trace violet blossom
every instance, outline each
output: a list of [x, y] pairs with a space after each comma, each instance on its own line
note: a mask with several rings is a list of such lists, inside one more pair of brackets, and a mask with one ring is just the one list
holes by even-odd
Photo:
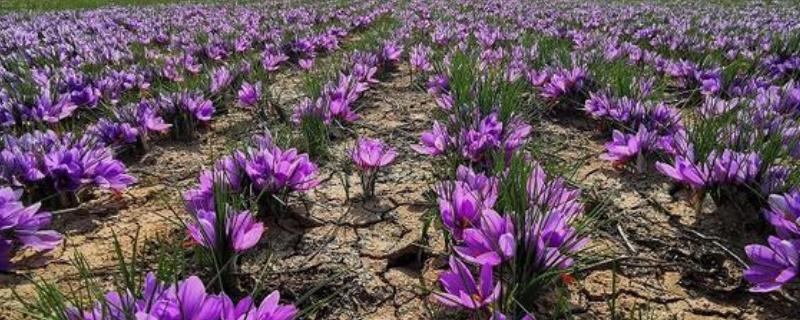
[[466, 265], [455, 257], [450, 256], [450, 271], [443, 273], [440, 277], [440, 282], [445, 292], [440, 292], [434, 293], [434, 297], [442, 304], [452, 307], [471, 309], [483, 309], [496, 300], [500, 294], [501, 287], [500, 283], [495, 284], [492, 265], [481, 265], [480, 274], [477, 282], [472, 273]]
[[50, 213], [39, 210], [41, 204], [37, 203], [26, 207], [20, 200], [22, 196], [22, 191], [3, 186], [0, 190], [0, 271], [7, 271], [11, 269], [11, 259], [14, 252], [21, 248], [29, 248], [39, 251], [47, 251], [56, 247], [61, 241], [62, 235], [52, 230], [42, 230], [50, 224], [51, 218]]
[[387, 146], [383, 141], [377, 139], [363, 138], [359, 138], [356, 146], [350, 152], [350, 158], [359, 170], [360, 174], [361, 182], [363, 193], [366, 198], [370, 198], [374, 197], [374, 189], [378, 171], [392, 163], [396, 159], [397, 153], [395, 149]]

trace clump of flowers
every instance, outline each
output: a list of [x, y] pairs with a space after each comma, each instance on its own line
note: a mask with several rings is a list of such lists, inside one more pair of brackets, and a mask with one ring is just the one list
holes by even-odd
[[86, 129], [90, 134], [95, 136], [101, 142], [111, 147], [122, 148], [129, 145], [138, 144], [146, 151], [148, 149], [150, 140], [154, 134], [163, 134], [168, 132], [172, 125], [165, 123], [163, 119], [157, 112], [156, 108], [150, 103], [145, 100], [137, 104], [129, 104], [118, 108], [114, 110], [112, 119], [101, 118], [95, 124]]
[[253, 138], [257, 142], [255, 147], [248, 150], [245, 156], [243, 168], [246, 176], [257, 192], [267, 197], [277, 196], [284, 201], [289, 192], [310, 190], [318, 185], [317, 174], [317, 166], [309, 158], [307, 154], [301, 154], [294, 148], [284, 150], [273, 143], [269, 135], [263, 135]]
[[275, 145], [270, 133], [253, 135], [252, 146], [245, 151], [236, 151], [231, 155], [224, 157], [217, 161], [212, 170], [205, 170], [200, 175], [200, 185], [196, 188], [189, 190], [185, 195], [186, 200], [195, 208], [211, 210], [215, 208], [214, 194], [215, 184], [227, 192], [235, 194], [246, 193], [244, 197], [259, 197], [261, 201], [274, 204], [273, 197], [279, 202], [285, 203], [287, 196], [292, 192], [304, 191], [312, 189], [318, 185], [317, 174], [317, 166], [309, 160], [308, 155], [299, 153], [293, 148], [285, 150]]
[[376, 139], [364, 138], [360, 138], [354, 148], [350, 152], [351, 159], [360, 173], [361, 184], [364, 196], [369, 199], [374, 197], [374, 191], [378, 172], [382, 169], [388, 166], [395, 160], [397, 153], [395, 149], [387, 146], [383, 141]]
[[449, 135], [448, 129], [436, 121], [432, 130], [423, 133], [421, 137], [421, 144], [413, 147], [419, 153], [435, 156], [456, 154], [466, 162], [485, 166], [489, 166], [495, 154], [501, 154], [507, 160], [524, 144], [531, 132], [532, 127], [513, 115], [506, 123], [500, 121], [497, 112], [492, 112], [481, 118], [477, 112], [473, 122], [460, 123], [456, 122], [452, 125], [458, 128], [459, 134], [455, 136]]
[[280, 204], [285, 204], [289, 192], [309, 190], [318, 184], [316, 177], [317, 169], [304, 153], [299, 155], [295, 149], [283, 150], [274, 144], [269, 133], [253, 136], [253, 146], [245, 152], [237, 151], [218, 160], [211, 169], [202, 171], [198, 179], [199, 185], [183, 193], [186, 206], [193, 219], [187, 223], [188, 232], [194, 242], [209, 250], [213, 257], [210, 264], [224, 276], [231, 275], [230, 270], [236, 268], [236, 259], [239, 254], [255, 246], [259, 241], [264, 232], [264, 225], [256, 220], [256, 215], [250, 213], [250, 208], [244, 204], [259, 203], [259, 211], [274, 213]]
[[287, 320], [294, 319], [297, 313], [296, 307], [290, 304], [280, 304], [280, 295], [279, 291], [272, 291], [258, 306], [249, 295], [235, 304], [229, 296], [224, 293], [215, 294], [207, 292], [205, 284], [197, 276], [191, 276], [172, 285], [168, 285], [159, 281], [153, 273], [147, 273], [141, 292], [108, 292], [102, 300], [94, 302], [93, 309], [82, 311], [72, 307], [63, 316], [69, 319], [95, 320], [102, 319], [204, 319], [211, 320], [244, 319]]
[[215, 111], [212, 101], [205, 99], [202, 94], [196, 93], [180, 93], [176, 94], [168, 94], [162, 95], [158, 102], [160, 112], [167, 122], [172, 124], [176, 136], [180, 138], [191, 138], [195, 136], [199, 128], [207, 125]]
[[645, 157], [649, 154], [658, 152], [673, 155], [681, 149], [680, 141], [686, 133], [678, 110], [661, 103], [656, 104], [646, 103], [626, 97], [617, 99], [608, 97], [605, 93], [593, 93], [585, 103], [585, 111], [593, 118], [604, 122], [615, 128], [612, 134], [612, 140], [605, 145], [607, 151], [601, 158], [611, 161], [616, 169], [621, 169], [628, 163], [633, 161], [638, 172], [643, 172], [646, 168]]
[[50, 224], [51, 218], [50, 213], [39, 210], [41, 204], [37, 203], [26, 207], [20, 200], [23, 191], [3, 186], [0, 190], [0, 271], [7, 271], [12, 268], [11, 259], [14, 253], [23, 248], [30, 248], [37, 251], [46, 251], [55, 248], [61, 241], [62, 235], [53, 230], [42, 230]]
[[587, 78], [587, 68], [577, 66], [572, 68], [561, 68], [554, 71], [547, 76], [540, 86], [540, 95], [544, 98], [551, 101], [556, 101], [574, 96], [579, 94], [582, 89]]
[[602, 158], [611, 161], [616, 168], [620, 168], [630, 161], [635, 159], [637, 170], [642, 173], [645, 169], [644, 152], [650, 148], [654, 142], [654, 137], [642, 125], [635, 134], [626, 134], [614, 129], [612, 141], [605, 144], [607, 152], [600, 157]]
[[[475, 310], [488, 316], [494, 311], [513, 318], [532, 317], [526, 310], [530, 310], [529, 305], [504, 302], [509, 301], [532, 301], [536, 294], [561, 275], [568, 273], [575, 263], [574, 255], [585, 247], [589, 240], [587, 232], [582, 226], [583, 206], [578, 200], [579, 190], [568, 187], [562, 178], [550, 179], [539, 165], [534, 163], [529, 172], [516, 156], [506, 174], [497, 178], [478, 174], [464, 166], [458, 168], [456, 180], [442, 183], [437, 189], [442, 224], [448, 232], [454, 253], [451, 257], [451, 271], [443, 274], [440, 279], [445, 292], [436, 294], [437, 300], [448, 306]], [[477, 286], [469, 266], [462, 260], [480, 269], [481, 285]]]
[[743, 278], [754, 285], [750, 290], [754, 292], [769, 292], [778, 290], [784, 285], [795, 280], [800, 272], [800, 240], [786, 240], [771, 235], [768, 239], [769, 247], [756, 244], [747, 246], [745, 249], [748, 258], [753, 262], [744, 273]]
[[111, 149], [102, 144], [95, 143], [88, 134], [79, 138], [71, 134], [60, 136], [52, 131], [37, 131], [17, 137], [8, 135], [3, 137], [4, 147], [0, 152], [0, 177], [5, 183], [24, 188], [33, 199], [41, 199], [54, 193], [59, 194], [62, 206], [75, 205], [75, 196], [78, 192], [91, 186], [103, 188], [118, 192], [135, 183], [136, 179], [127, 174], [127, 168], [123, 163], [115, 159]]

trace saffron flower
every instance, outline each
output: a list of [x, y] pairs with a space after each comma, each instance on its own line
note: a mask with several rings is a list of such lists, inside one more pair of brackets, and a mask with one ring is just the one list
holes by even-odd
[[427, 72], [433, 70], [433, 66], [429, 60], [431, 49], [421, 44], [419, 44], [412, 48], [410, 55], [410, 62], [412, 69], [416, 70], [420, 72]]
[[534, 257], [534, 266], [537, 270], [564, 269], [570, 267], [573, 263], [572, 255], [583, 249], [589, 241], [588, 237], [578, 231], [572, 224], [582, 215], [583, 205], [577, 200], [581, 191], [568, 187], [562, 178], [549, 180], [546, 174], [539, 164], [535, 164], [527, 183], [526, 188], [529, 204], [527, 215], [529, 220], [525, 222], [524, 229], [518, 232], [525, 232], [525, 245], [524, 250], [531, 250], [532, 253], [518, 253], [521, 257], [530, 254]]
[[302, 70], [306, 70], [307, 71], [313, 68], [313, 66], [315, 61], [313, 58], [309, 58], [307, 59], [300, 59], [298, 62], [298, 64]]
[[443, 155], [446, 151], [449, 145], [450, 137], [445, 126], [441, 125], [438, 121], [434, 121], [432, 131], [427, 131], [422, 133], [420, 139], [421, 145], [412, 145], [411, 148], [421, 154], [433, 156]]
[[800, 240], [784, 240], [774, 236], [769, 236], [768, 241], [769, 247], [761, 245], [749, 245], [744, 249], [748, 257], [753, 263], [744, 273], [744, 278], [754, 286], [749, 290], [755, 292], [768, 292], [780, 289], [783, 285], [792, 281], [800, 274]]
[[212, 94], [219, 94], [230, 85], [233, 79], [231, 73], [227, 67], [219, 67], [214, 69], [211, 78], [210, 89], [209, 89]]
[[675, 157], [672, 165], [666, 164], [658, 161], [655, 166], [658, 171], [678, 182], [689, 185], [698, 190], [704, 188], [708, 179], [709, 171], [706, 166], [696, 164], [694, 160], [694, 156], [693, 152], [689, 152], [686, 156], [682, 156], [678, 155]]
[[378, 171], [383, 168], [389, 165], [395, 160], [397, 153], [395, 149], [387, 146], [383, 141], [377, 139], [363, 138], [359, 138], [357, 144], [350, 152], [350, 156], [353, 162], [360, 171], [360, 175], [363, 194], [366, 198], [370, 198], [374, 197], [374, 190]]
[[114, 159], [112, 150], [101, 143], [94, 143], [89, 135], [77, 138], [71, 134], [60, 136], [52, 131], [35, 131], [18, 137], [5, 136], [4, 142], [5, 148], [0, 151], [0, 178], [11, 185], [24, 186], [30, 190], [41, 190], [49, 194], [33, 194], [34, 199], [51, 194], [51, 191], [72, 193], [84, 187], [93, 185], [120, 191], [137, 180], [127, 174], [127, 170], [123, 163]]
[[450, 271], [443, 273], [440, 277], [440, 282], [445, 292], [440, 292], [434, 293], [434, 297], [442, 304], [452, 307], [464, 308], [473, 310], [485, 308], [497, 299], [500, 293], [501, 287], [500, 283], [495, 284], [493, 276], [493, 268], [489, 265], [485, 265], [481, 266], [478, 282], [475, 279], [472, 273], [466, 265], [455, 257], [451, 256], [449, 261], [450, 267]]
[[289, 60], [289, 57], [277, 48], [272, 46], [266, 49], [263, 53], [261, 62], [264, 69], [271, 72], [276, 71], [280, 68], [280, 65]]
[[403, 48], [396, 43], [392, 41], [388, 41], [383, 45], [380, 56], [380, 59], [386, 63], [391, 64], [398, 62], [400, 60], [403, 50]]
[[94, 124], [87, 128], [87, 132], [95, 137], [104, 144], [110, 146], [123, 146], [129, 144], [133, 144], [137, 142], [139, 133], [138, 130], [128, 123], [123, 123], [113, 122], [105, 118], [101, 118]]
[[466, 261], [479, 265], [485, 265], [496, 266], [514, 256], [516, 243], [514, 231], [514, 226], [510, 216], [501, 217], [498, 213], [493, 210], [485, 210], [480, 220], [480, 228], [469, 228], [463, 231], [464, 239], [462, 245], [455, 247], [455, 251]]
[[42, 121], [53, 124], [58, 122], [71, 116], [78, 107], [78, 105], [72, 103], [68, 96], [62, 96], [55, 101], [50, 97], [49, 93], [44, 92], [37, 98], [35, 106], [29, 109], [25, 112], [28, 117], [35, 121]]
[[457, 241], [463, 240], [463, 234], [465, 229], [478, 227], [482, 216], [489, 214], [497, 199], [498, 193], [497, 179], [474, 173], [470, 168], [460, 166], [457, 171], [457, 180], [440, 184], [436, 189], [441, 217], [445, 227]]
[[280, 305], [280, 294], [278, 291], [274, 291], [269, 295], [267, 296], [257, 308], [253, 308], [244, 315], [243, 319], [252, 319], [275, 320], [289, 320], [294, 319], [298, 311], [294, 305]]
[[644, 160], [643, 153], [648, 150], [654, 141], [654, 137], [644, 126], [640, 126], [639, 130], [635, 135], [625, 134], [617, 130], [613, 130], [613, 140], [605, 145], [607, 152], [600, 156], [602, 159], [612, 161], [615, 167], [620, 168], [633, 159], [637, 160], [636, 166], [639, 172], [644, 171]]
[[252, 84], [247, 82], [243, 82], [241, 88], [238, 92], [238, 104], [246, 108], [251, 108], [255, 107], [258, 103], [261, 95], [261, 83], [259, 82]]
[[771, 225], [775, 228], [777, 236], [783, 239], [800, 239], [800, 190], [795, 190], [783, 195], [770, 195], [768, 200], [769, 208], [764, 211], [764, 215]]
[[496, 147], [500, 146], [500, 142], [503, 128], [503, 123], [499, 121], [496, 113], [492, 113], [477, 124], [477, 128], [473, 128], [462, 132], [461, 137], [461, 152], [463, 156], [473, 162], [479, 162], [484, 161], [487, 151]]
[[397, 154], [396, 150], [387, 146], [385, 143], [378, 139], [360, 138], [357, 143], [356, 147], [350, 151], [351, 158], [358, 168], [363, 171], [373, 171], [385, 167], [395, 160]]
[[251, 150], [248, 155], [245, 165], [245, 171], [247, 175], [256, 187], [260, 190], [264, 191], [268, 194], [280, 194], [292, 191], [305, 191], [313, 188], [317, 186], [319, 182], [316, 178], [317, 172], [317, 166], [310, 161], [307, 154], [298, 154], [296, 149], [281, 150], [276, 145], [256, 150]]
[[0, 271], [7, 271], [11, 269], [10, 261], [13, 253], [21, 248], [31, 248], [38, 251], [46, 251], [55, 248], [61, 241], [62, 235], [54, 230], [42, 230], [50, 224], [51, 218], [50, 213], [39, 210], [41, 204], [37, 203], [26, 207], [20, 200], [23, 190], [14, 190], [8, 187], [1, 187], [0, 192]]
[[67, 310], [64, 318], [78, 320], [123, 319], [158, 320], [229, 320], [233, 319], [286, 320], [291, 320], [296, 317], [297, 311], [296, 306], [280, 304], [280, 294], [276, 291], [271, 292], [257, 307], [251, 297], [247, 296], [235, 303], [224, 293], [217, 294], [209, 293], [201, 279], [195, 276], [191, 276], [173, 285], [169, 285], [160, 282], [152, 272], [146, 275], [142, 288], [142, 292], [107, 292], [102, 301], [96, 301], [92, 310], [81, 311], [73, 307]]
[[[190, 235], [195, 242], [205, 247], [215, 250], [231, 250], [236, 253], [241, 253], [255, 246], [259, 241], [264, 231], [264, 227], [262, 223], [256, 222], [254, 217], [249, 211], [235, 212], [229, 209], [222, 216], [225, 221], [217, 221], [220, 215], [212, 211], [201, 210], [195, 214], [196, 222], [187, 225]], [[227, 238], [223, 242], [219, 242], [220, 239], [216, 239], [217, 234], [224, 234]], [[217, 248], [219, 243], [224, 243], [229, 244], [229, 248]], [[223, 232], [218, 232], [217, 227], [223, 227]]]

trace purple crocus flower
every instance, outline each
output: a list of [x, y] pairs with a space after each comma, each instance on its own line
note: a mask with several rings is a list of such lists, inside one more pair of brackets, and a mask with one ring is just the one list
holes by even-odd
[[1, 187], [0, 192], [0, 271], [6, 271], [11, 269], [10, 256], [19, 248], [31, 248], [38, 251], [46, 251], [55, 248], [61, 241], [62, 235], [55, 231], [42, 229], [49, 225], [51, 220], [50, 213], [39, 210], [41, 204], [37, 203], [26, 207], [20, 200], [23, 190], [14, 190], [8, 187]]
[[496, 113], [492, 113], [477, 124], [477, 128], [462, 131], [461, 140], [461, 152], [464, 157], [474, 162], [480, 162], [484, 160], [487, 151], [500, 146], [503, 127], [503, 123], [499, 121], [498, 117]]
[[302, 70], [306, 70], [307, 71], [313, 68], [314, 62], [315, 61], [313, 58], [309, 58], [307, 59], [302, 59], [298, 60], [298, 64]]
[[105, 118], [101, 118], [93, 125], [87, 128], [87, 132], [96, 137], [104, 144], [110, 146], [123, 146], [127, 144], [134, 144], [138, 139], [139, 131], [130, 124], [128, 123], [123, 123], [113, 122]]
[[710, 169], [709, 177], [712, 182], [721, 184], [723, 183], [742, 184], [752, 182], [758, 175], [761, 165], [761, 161], [759, 155], [754, 152], [745, 154], [726, 149], [720, 153], [712, 152], [708, 157], [708, 162]]
[[183, 65], [186, 70], [193, 74], [197, 74], [201, 71], [202, 65], [196, 61], [193, 55], [191, 54], [186, 54], [183, 58]]
[[243, 82], [241, 88], [238, 92], [238, 101], [240, 105], [246, 108], [251, 108], [255, 107], [258, 103], [261, 95], [261, 83], [259, 82], [252, 84], [247, 82]]
[[494, 180], [481, 175], [477, 175], [473, 172], [465, 167], [459, 169], [459, 178], [464, 180], [443, 183], [437, 187], [438, 200], [441, 217], [444, 225], [456, 240], [463, 240], [463, 231], [468, 228], [478, 227], [481, 219], [485, 211], [491, 210], [497, 198], [497, 186]]
[[693, 152], [688, 152], [686, 156], [676, 155], [672, 165], [666, 164], [658, 161], [655, 166], [658, 171], [678, 182], [687, 184], [696, 189], [703, 189], [706, 185], [710, 174], [708, 169], [703, 165], [695, 164]]
[[479, 283], [477, 283], [472, 273], [466, 265], [455, 257], [450, 256], [450, 271], [443, 273], [440, 277], [440, 282], [445, 292], [438, 293], [434, 293], [434, 297], [442, 304], [452, 307], [471, 309], [482, 309], [486, 307], [497, 299], [500, 293], [501, 287], [500, 283], [494, 284], [492, 265], [482, 265], [480, 270]]
[[784, 195], [770, 195], [768, 200], [769, 208], [764, 211], [764, 215], [769, 222], [775, 229], [778, 237], [785, 239], [800, 239], [800, 190], [795, 189]]
[[101, 157], [96, 160], [84, 165], [84, 176], [91, 177], [94, 184], [100, 187], [116, 191], [120, 191], [135, 183], [137, 181], [134, 177], [127, 174], [127, 170], [123, 163], [112, 158], [110, 154]]
[[263, 52], [261, 61], [263, 68], [267, 71], [277, 71], [282, 63], [289, 60], [289, 57], [277, 48], [275, 47], [269, 47]]
[[198, 120], [202, 122], [210, 121], [213, 114], [215, 110], [211, 101], [205, 99], [199, 95], [198, 96], [184, 95], [181, 101], [181, 105], [188, 113]]
[[[489, 319], [490, 320], [507, 320], [508, 318], [503, 314], [497, 311], [495, 311]], [[519, 320], [536, 320], [535, 316], [531, 314], [526, 314]]]
[[[573, 261], [571, 255], [580, 250], [588, 243], [589, 238], [579, 233], [572, 224], [583, 213], [583, 207], [578, 200], [580, 191], [568, 187], [562, 178], [549, 180], [540, 165], [535, 164], [527, 183], [526, 189], [530, 206], [531, 221], [525, 223], [525, 229], [517, 232], [525, 232], [526, 244], [525, 250], [531, 250], [535, 258], [536, 268], [549, 269], [554, 268], [565, 269], [572, 265]], [[524, 255], [518, 251], [517, 255]]]
[[605, 94], [599, 93], [590, 93], [590, 98], [585, 102], [584, 106], [584, 110], [592, 117], [596, 119], [600, 119], [605, 117], [609, 115], [609, 111], [611, 108], [612, 102]]
[[436, 156], [444, 154], [448, 147], [450, 141], [450, 137], [445, 126], [441, 125], [438, 121], [434, 121], [432, 131], [427, 131], [422, 133], [420, 139], [421, 144], [411, 146], [412, 149], [421, 154]]
[[145, 129], [146, 132], [156, 132], [163, 133], [167, 132], [172, 125], [165, 123], [162, 117], [157, 112], [153, 105], [145, 101], [143, 101], [138, 104], [136, 111], [136, 119], [139, 127]]
[[317, 166], [310, 161], [307, 154], [298, 154], [296, 149], [282, 150], [276, 146], [255, 150], [251, 150], [245, 165], [245, 171], [253, 183], [260, 189], [272, 194], [284, 191], [305, 191], [314, 188], [319, 182], [316, 178], [317, 170]]
[[352, 106], [360, 96], [368, 88], [365, 84], [355, 80], [353, 75], [347, 76], [340, 73], [337, 85], [329, 84], [325, 87], [322, 95], [323, 101], [327, 102], [327, 118], [328, 122], [333, 119], [337, 119], [346, 122], [354, 122], [361, 117], [352, 110]]
[[541, 96], [550, 100], [555, 100], [578, 91], [582, 88], [588, 72], [584, 67], [575, 67], [571, 69], [561, 69], [552, 74], [547, 83], [544, 84], [541, 89]]
[[274, 320], [289, 320], [294, 319], [298, 311], [294, 305], [283, 305], [279, 304], [280, 298], [280, 294], [278, 291], [274, 291], [264, 299], [258, 308], [255, 308], [246, 313], [242, 319]]
[[800, 272], [800, 240], [784, 240], [774, 236], [769, 236], [768, 241], [769, 247], [755, 244], [745, 247], [745, 251], [748, 257], [753, 263], [745, 271], [743, 277], [749, 282], [755, 286], [749, 290], [755, 292], [768, 292], [778, 290], [785, 284], [795, 279]]
[[638, 131], [635, 135], [629, 134], [625, 134], [617, 130], [613, 130], [613, 140], [605, 145], [607, 152], [600, 156], [602, 159], [612, 161], [615, 167], [620, 168], [633, 159], [637, 159], [637, 167], [640, 172], [644, 170], [643, 153], [655, 142], [654, 137], [644, 126], [640, 126]]
[[75, 90], [70, 93], [70, 100], [72, 104], [79, 107], [84, 106], [90, 108], [94, 108], [99, 101], [102, 94], [100, 90], [90, 85], [88, 85], [79, 90]]
[[363, 138], [359, 138], [356, 147], [349, 152], [352, 160], [359, 169], [363, 171], [373, 171], [384, 167], [393, 162], [397, 155], [396, 149], [388, 147], [385, 143], [377, 139]]
[[380, 59], [387, 63], [395, 63], [399, 61], [401, 57], [403, 51], [402, 47], [398, 46], [396, 42], [390, 41], [383, 44], [381, 52]]
[[60, 192], [67, 191], [74, 192], [82, 185], [81, 181], [83, 176], [84, 169], [81, 160], [81, 151], [77, 148], [58, 148], [53, 150], [44, 156], [44, 165], [46, 174], [52, 179], [55, 189]]
[[422, 72], [427, 72], [433, 70], [433, 65], [429, 62], [430, 48], [429, 48], [420, 44], [412, 48], [410, 55], [410, 63], [413, 69]]
[[292, 305], [283, 305], [279, 303], [280, 295], [276, 290], [266, 297], [257, 308], [251, 297], [244, 297], [236, 304], [224, 293], [216, 294], [208, 293], [201, 279], [193, 275], [173, 285], [167, 285], [158, 281], [153, 273], [148, 273], [145, 277], [145, 281], [142, 287], [142, 292], [135, 295], [131, 292], [120, 293], [116, 292], [108, 292], [101, 302], [95, 302], [92, 310], [82, 312], [76, 308], [71, 308], [66, 311], [65, 318], [73, 320], [98, 320], [103, 319], [116, 320], [127, 319], [150, 320], [291, 320], [297, 315], [297, 309]]
[[698, 82], [699, 81], [701, 85], [701, 93], [705, 95], [716, 95], [721, 91], [722, 87], [722, 79], [721, 70], [718, 68], [713, 70], [707, 71], [697, 71], [695, 76]]
[[381, 141], [376, 139], [363, 138], [359, 138], [357, 145], [350, 152], [350, 156], [357, 168], [361, 171], [360, 175], [363, 192], [366, 198], [372, 198], [374, 195], [374, 190], [378, 171], [387, 166], [396, 158], [397, 153], [395, 149], [389, 147]]
[[524, 145], [532, 131], [532, 127], [517, 117], [511, 117], [508, 125], [505, 131], [505, 135], [502, 142], [506, 161], [509, 162], [518, 149]]
[[214, 69], [211, 77], [210, 90], [211, 94], [217, 94], [221, 92], [229, 86], [232, 82], [233, 78], [230, 72], [227, 67], [219, 67]]
[[463, 231], [463, 243], [459, 246], [455, 247], [455, 251], [465, 260], [474, 264], [495, 266], [513, 257], [515, 253], [516, 244], [514, 230], [514, 226], [510, 216], [501, 217], [498, 213], [493, 210], [484, 210], [483, 215], [480, 219], [480, 228], [469, 228]]
[[42, 121], [50, 123], [57, 123], [66, 118], [71, 116], [78, 106], [71, 102], [68, 96], [63, 96], [54, 102], [47, 93], [43, 93], [36, 101], [36, 105], [28, 111], [28, 116], [37, 121]]
[[538, 267], [546, 270], [554, 268], [561, 269], [567, 269], [573, 265], [574, 261], [571, 255], [583, 249], [589, 241], [588, 237], [578, 235], [578, 231], [570, 224], [575, 220], [569, 214], [558, 210], [551, 210], [542, 221], [538, 221], [533, 224], [528, 231], [527, 238], [527, 247], [535, 251], [535, 262]]
[[217, 318], [221, 311], [221, 302], [216, 296], [208, 294], [202, 280], [195, 276], [192, 276], [178, 284], [176, 292], [176, 299], [180, 313], [183, 319], [192, 320], [213, 319]]
[[[196, 222], [187, 225], [190, 235], [195, 242], [205, 247], [217, 250], [232, 250], [237, 253], [241, 253], [255, 246], [261, 238], [264, 231], [264, 227], [262, 223], [256, 221], [252, 214], [248, 211], [236, 212], [230, 210], [226, 213], [224, 222], [217, 222], [217, 213], [211, 211], [201, 210], [195, 213]], [[216, 237], [218, 233], [216, 229], [218, 225], [224, 227], [224, 233], [228, 238], [225, 242], [229, 244], [231, 248], [216, 248], [218, 241]]]

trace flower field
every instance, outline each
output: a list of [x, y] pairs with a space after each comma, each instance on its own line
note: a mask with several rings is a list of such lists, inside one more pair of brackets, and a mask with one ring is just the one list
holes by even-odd
[[0, 7], [0, 319], [273, 320], [306, 319], [799, 319], [800, 311], [800, 6], [787, 1], [618, 1], [534, 0], [200, 1], [73, 1], [28, 3], [12, 0]]

